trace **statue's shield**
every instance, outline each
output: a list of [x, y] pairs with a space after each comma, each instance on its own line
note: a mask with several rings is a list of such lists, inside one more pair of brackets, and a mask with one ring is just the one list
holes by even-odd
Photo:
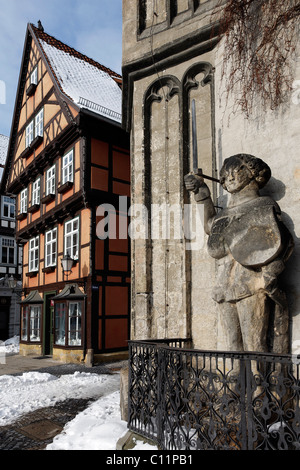
[[274, 211], [274, 206], [270, 205], [255, 207], [249, 207], [248, 211], [235, 215], [224, 231], [224, 236], [225, 242], [235, 260], [245, 266], [256, 268], [265, 265], [275, 259], [279, 254], [282, 248], [282, 238], [279, 222]]

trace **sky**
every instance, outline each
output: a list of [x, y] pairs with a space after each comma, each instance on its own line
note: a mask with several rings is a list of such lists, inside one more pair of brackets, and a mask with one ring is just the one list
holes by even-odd
[[53, 36], [82, 53], [121, 74], [122, 48], [122, 0], [0, 0], [0, 133], [9, 137], [11, 126], [26, 32], [28, 22], [37, 25], [39, 19], [42, 22], [45, 32]]

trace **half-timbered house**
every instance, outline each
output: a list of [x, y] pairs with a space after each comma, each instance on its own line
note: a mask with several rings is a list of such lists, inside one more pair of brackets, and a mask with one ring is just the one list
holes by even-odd
[[16, 242], [15, 235], [15, 199], [5, 193], [5, 185], [3, 179], [3, 173], [6, 161], [9, 141], [9, 137], [0, 134], [0, 341], [4, 341], [14, 336], [19, 335], [20, 327], [20, 317], [19, 312], [20, 310], [18, 302], [20, 294], [21, 276], [21, 268], [20, 263], [22, 254]]
[[[52, 355], [56, 359], [72, 362], [107, 353], [126, 351], [129, 332], [129, 304], [130, 274], [129, 245], [127, 237], [107, 237], [97, 234], [97, 227], [106, 213], [97, 207], [111, 207], [116, 221], [127, 223], [127, 202], [130, 195], [130, 173], [129, 138], [121, 126], [121, 76], [82, 54], [46, 33], [39, 21], [38, 27], [28, 23], [17, 93], [6, 167], [7, 191], [17, 197], [17, 241], [23, 244], [23, 295], [21, 314], [21, 331], [20, 354]], [[72, 265], [64, 266], [62, 259]], [[118, 210], [120, 199], [122, 210]]]

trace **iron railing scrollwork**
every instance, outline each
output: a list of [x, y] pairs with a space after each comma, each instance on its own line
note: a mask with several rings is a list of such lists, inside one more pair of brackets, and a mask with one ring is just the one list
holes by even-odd
[[128, 425], [129, 429], [155, 441], [160, 448], [172, 450], [204, 450], [208, 449], [221, 450], [300, 450], [300, 387], [299, 364], [292, 361], [292, 356], [252, 353], [238, 353], [184, 349], [183, 346], [188, 344], [188, 340], [177, 339], [154, 341], [130, 341], [129, 394], [129, 408]]

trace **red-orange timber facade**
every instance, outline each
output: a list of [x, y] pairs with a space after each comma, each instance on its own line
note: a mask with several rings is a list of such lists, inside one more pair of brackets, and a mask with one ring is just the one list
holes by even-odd
[[[76, 362], [111, 353], [126, 352], [130, 328], [130, 253], [128, 237], [108, 237], [106, 233], [99, 234], [97, 227], [107, 214], [98, 207], [109, 207], [117, 225], [127, 226], [127, 211], [130, 195], [130, 170], [129, 137], [121, 128], [121, 76], [45, 33], [43, 27], [28, 24], [12, 125], [5, 176], [7, 180], [6, 192], [16, 197], [17, 241], [23, 248], [23, 295], [21, 305], [20, 354], [51, 355], [56, 359], [67, 362]], [[61, 259], [71, 257], [71, 272], [62, 270]]]

